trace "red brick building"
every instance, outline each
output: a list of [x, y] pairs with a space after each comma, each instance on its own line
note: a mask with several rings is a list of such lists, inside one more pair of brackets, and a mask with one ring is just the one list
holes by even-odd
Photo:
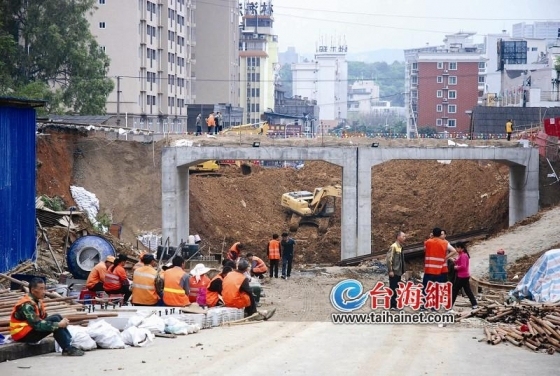
[[406, 61], [406, 83], [408, 96], [405, 100], [409, 116], [409, 124], [413, 123], [421, 134], [424, 127], [436, 128], [437, 132], [462, 133], [468, 133], [470, 125], [470, 116], [465, 112], [472, 110], [478, 103], [483, 93], [483, 79], [479, 79], [479, 75], [484, 76], [484, 60], [480, 46], [470, 44], [470, 34], [455, 34], [447, 37], [445, 46], [433, 47], [405, 51]]

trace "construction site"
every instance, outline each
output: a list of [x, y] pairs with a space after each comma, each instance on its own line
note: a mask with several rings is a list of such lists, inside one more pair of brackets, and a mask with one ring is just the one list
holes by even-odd
[[[345, 278], [357, 278], [367, 287], [387, 279], [384, 257], [398, 230], [407, 234], [407, 278], [418, 281], [423, 271], [422, 243], [436, 225], [445, 229], [450, 241], [467, 240], [472, 257], [471, 270], [482, 310], [470, 310], [466, 298], [460, 297], [457, 304], [457, 324], [450, 327], [418, 327], [404, 326], [397, 336], [431, 337], [448, 346], [466, 346], [474, 352], [483, 345], [466, 338], [475, 338], [496, 344], [502, 341], [543, 353], [560, 350], [553, 338], [551, 342], [525, 339], [509, 329], [486, 328], [488, 323], [540, 320], [548, 314], [556, 324], [554, 311], [543, 311], [511, 309], [507, 306], [508, 293], [543, 253], [560, 246], [557, 229], [560, 222], [560, 186], [555, 172], [560, 170], [560, 160], [539, 157], [539, 213], [509, 227], [510, 172], [508, 165], [486, 160], [394, 160], [374, 166], [371, 171], [371, 254], [341, 262], [342, 167], [321, 161], [208, 160], [192, 164], [189, 169], [189, 233], [199, 236], [200, 255], [224, 255], [234, 242], [242, 242], [248, 251], [267, 261], [266, 246], [273, 233], [289, 232], [296, 241], [293, 278], [289, 281], [271, 279], [264, 282], [263, 308], [278, 309], [273, 321], [249, 327], [227, 328], [230, 336], [242, 331], [253, 344], [244, 350], [249, 354], [258, 347], [270, 345], [258, 333], [275, 329], [273, 340], [315, 337], [314, 341], [327, 340], [321, 333], [350, 337], [359, 344], [359, 327], [348, 326], [345, 333], [329, 322], [333, 310], [328, 297], [336, 282]], [[67, 248], [84, 235], [98, 235], [110, 242], [118, 253], [126, 253], [134, 264], [142, 251], [151, 251], [138, 239], [147, 234], [158, 239], [155, 246], [163, 244], [162, 231], [162, 150], [176, 146], [201, 147], [371, 147], [372, 141], [380, 148], [451, 148], [449, 140], [425, 139], [414, 140], [351, 138], [296, 139], [280, 140], [256, 134], [227, 134], [223, 135], [144, 137], [139, 140], [125, 139], [116, 132], [90, 131], [64, 125], [44, 124], [37, 138], [37, 196], [45, 203], [58, 202], [57, 214], [39, 215], [40, 233], [36, 258], [22, 263], [6, 275], [30, 274], [46, 276], [53, 284], [71, 276], [66, 269]], [[194, 364], [204, 368], [213, 359], [219, 363], [229, 348], [216, 345], [214, 337], [221, 334], [213, 330], [201, 332], [206, 336], [187, 336], [188, 347], [208, 351], [202, 356], [188, 355]], [[72, 194], [76, 186], [86, 190], [99, 198], [98, 219], [109, 225], [105, 232], [95, 227], [79, 207]], [[55, 301], [49, 304], [62, 312], [73, 312], [73, 325], [86, 325], [91, 320], [117, 316], [113, 309], [84, 313], [79, 302], [69, 306]], [[507, 278], [499, 283], [488, 279], [488, 256], [503, 248], [508, 256]], [[117, 367], [118, 351], [108, 357], [110, 365], [99, 365], [96, 352], [86, 358], [93, 372], [125, 369], [136, 372], [137, 367], [128, 361]], [[16, 360], [5, 368], [8, 372], [16, 367], [43, 367], [54, 372], [53, 357], [47, 357], [38, 363], [30, 358]], [[472, 147], [491, 148], [524, 147], [500, 140], [471, 141], [455, 140]], [[506, 357], [532, 356], [530, 352], [508, 350], [499, 346], [494, 350]], [[309, 203], [322, 192], [328, 198], [310, 211], [319, 215], [307, 218]], [[182, 359], [180, 354], [157, 352], [159, 360]], [[381, 338], [389, 338], [388, 326], [378, 326], [377, 331]], [[413, 358], [418, 362], [434, 349], [427, 349]], [[72, 225], [60, 226], [60, 217], [70, 218]], [[81, 363], [70, 362], [68, 366], [81, 367]], [[286, 365], [288, 370], [296, 372], [299, 368]], [[285, 200], [304, 198], [295, 204]], [[293, 350], [277, 348], [288, 353]]]

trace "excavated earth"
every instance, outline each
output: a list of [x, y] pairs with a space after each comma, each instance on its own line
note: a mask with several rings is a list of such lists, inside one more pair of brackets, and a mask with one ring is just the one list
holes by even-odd
[[[390, 161], [372, 168], [372, 248], [377, 251], [389, 245], [398, 229], [409, 233], [408, 243], [422, 242], [434, 226], [439, 226], [454, 234], [485, 228], [497, 232], [507, 227], [509, 178], [508, 166], [486, 161], [453, 161], [449, 164], [432, 161]], [[82, 186], [99, 197], [101, 212], [109, 214], [114, 222], [123, 225], [121, 240], [136, 245], [136, 235], [146, 232], [159, 232], [161, 227], [161, 149], [172, 140], [149, 143], [114, 140], [90, 133], [87, 137], [74, 130], [51, 128], [38, 138], [37, 155], [37, 191], [38, 195], [60, 196], [67, 205], [74, 204], [69, 189], [70, 185]], [[317, 187], [341, 182], [341, 168], [325, 162], [309, 161], [301, 169], [252, 167], [250, 174], [244, 175], [238, 167], [222, 167], [218, 177], [190, 175], [190, 215], [191, 233], [200, 235], [205, 249], [213, 253], [225, 251], [234, 241], [243, 241], [253, 253], [263, 256], [265, 246], [272, 233], [287, 231], [290, 216], [279, 206], [282, 193], [297, 190], [312, 190]], [[316, 227], [303, 226], [292, 235], [298, 242], [297, 262], [306, 264], [333, 263], [340, 259], [340, 204], [335, 211], [326, 234], [318, 234]], [[331, 145], [354, 146], [371, 143], [373, 139], [344, 139], [294, 140], [282, 144], [279, 140], [245, 137], [244, 144], [259, 139], [264, 145], [309, 146]], [[547, 185], [554, 181], [547, 177], [550, 169], [545, 159], [541, 164], [541, 208], [559, 203], [558, 185]], [[379, 140], [381, 146], [447, 146], [446, 140]], [[190, 137], [196, 144], [209, 145], [237, 144], [239, 140], [234, 135], [215, 139]], [[503, 141], [473, 141], [469, 144], [505, 146]], [[555, 162], [554, 167], [558, 172], [560, 164]]]

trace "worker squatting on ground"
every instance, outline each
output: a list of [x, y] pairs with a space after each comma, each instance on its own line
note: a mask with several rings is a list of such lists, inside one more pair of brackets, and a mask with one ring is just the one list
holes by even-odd
[[207, 305], [207, 290], [209, 286], [211, 281], [207, 275], [206, 275], [211, 269], [207, 267], [203, 264], [197, 264], [194, 268], [190, 270], [189, 287], [189, 301], [192, 303], [198, 303], [199, 306], [204, 307]]
[[268, 270], [268, 268], [264, 262], [263, 260], [258, 257], [253, 255], [252, 253], [248, 253], [247, 256], [248, 259], [251, 264], [251, 276], [254, 276], [260, 279], [263, 279]]
[[295, 240], [288, 236], [288, 234], [284, 232], [282, 235], [282, 239], [280, 243], [281, 247], [282, 267], [282, 273], [281, 278], [286, 280], [290, 277], [291, 273], [294, 254], [296, 244]]
[[105, 279], [106, 274], [108, 269], [112, 266], [115, 260], [115, 256], [107, 256], [106, 260], [101, 262], [94, 266], [94, 267], [89, 274], [86, 283], [86, 287], [89, 291], [93, 291], [97, 292], [100, 291], [104, 291], [103, 286]]
[[72, 337], [67, 328], [69, 321], [58, 314], [47, 316], [43, 300], [46, 292], [46, 286], [43, 280], [39, 278], [33, 278], [29, 284], [29, 293], [20, 299], [13, 308], [10, 318], [10, 333], [14, 342], [35, 343], [46, 337], [52, 333], [57, 343], [62, 349], [62, 355], [71, 356], [80, 356], [84, 355], [84, 351], [71, 346]]
[[152, 254], [144, 254], [141, 260], [144, 266], [137, 268], [133, 273], [132, 296], [132, 303], [136, 306], [152, 306], [161, 305], [161, 298], [158, 289], [158, 273], [155, 267], [157, 266], [157, 262]]
[[106, 293], [110, 295], [123, 294], [123, 304], [127, 304], [128, 300], [133, 292], [130, 289], [130, 283], [127, 276], [125, 271], [124, 266], [127, 260], [127, 256], [121, 253], [115, 260], [114, 265], [108, 268], [103, 286]]
[[163, 277], [164, 281], [163, 296], [163, 301], [166, 306], [184, 307], [190, 305], [189, 296], [189, 275], [184, 270], [184, 259], [180, 256], [175, 256], [172, 261], [172, 267], [165, 271]]
[[397, 309], [397, 287], [406, 269], [405, 268], [404, 255], [402, 251], [402, 246], [406, 238], [405, 232], [398, 231], [396, 235], [396, 240], [390, 247], [387, 254], [386, 262], [388, 270], [389, 280], [389, 286], [393, 292], [391, 298], [390, 307], [393, 311]]
[[[250, 279], [247, 275], [249, 268], [249, 262], [242, 258], [237, 264], [237, 269], [227, 274], [223, 280], [222, 287], [222, 296], [226, 307], [243, 308], [245, 309], [245, 314], [247, 317], [257, 313], [257, 305], [253, 291], [249, 283]], [[262, 319], [267, 320], [275, 313], [275, 309], [268, 311], [264, 311], [261, 313]]]
[[273, 234], [272, 239], [268, 242], [266, 250], [270, 265], [270, 278], [278, 278], [278, 272], [279, 264], [281, 256], [280, 251], [280, 243], [278, 234]]
[[243, 244], [239, 242], [235, 242], [231, 247], [228, 252], [226, 256], [227, 259], [235, 262], [245, 248]]
[[210, 307], [220, 306], [224, 305], [222, 296], [223, 286], [223, 280], [227, 275], [228, 273], [232, 272], [235, 267], [235, 263], [228, 260], [224, 265], [220, 274], [216, 275], [211, 281], [209, 285], [206, 297], [207, 301], [207, 306]]

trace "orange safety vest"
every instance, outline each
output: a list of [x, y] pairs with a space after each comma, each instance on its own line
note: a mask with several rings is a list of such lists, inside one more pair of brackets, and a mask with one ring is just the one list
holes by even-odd
[[226, 307], [244, 308], [250, 306], [250, 298], [248, 294], [239, 290], [246, 277], [245, 275], [236, 271], [234, 271], [227, 274], [223, 281], [222, 296]]
[[157, 272], [150, 264], [139, 268], [134, 272], [133, 276], [132, 299], [132, 303], [146, 305], [156, 305], [159, 300], [159, 297], [156, 291], [155, 284], [155, 280], [157, 276]]
[[10, 335], [14, 341], [19, 341], [23, 339], [33, 329], [26, 319], [21, 320], [17, 319], [15, 315], [17, 311], [22, 305], [26, 303], [30, 303], [34, 306], [36, 315], [42, 320], [47, 317], [43, 302], [40, 300], [38, 305], [34, 300], [29, 297], [29, 295], [26, 295], [17, 302], [12, 311], [10, 318]]
[[200, 288], [203, 287], [207, 289], [210, 284], [210, 280], [206, 275], [202, 275], [201, 277], [200, 275], [200, 279], [197, 283], [195, 276], [191, 276], [189, 279], [189, 301], [192, 303], [196, 302], [196, 301], [199, 291]]
[[237, 248], [237, 246], [241, 243], [239, 242], [235, 242], [229, 250], [226, 256], [226, 258], [230, 260], [235, 261], [239, 256], [240, 251]]
[[437, 238], [433, 238], [425, 241], [425, 267], [424, 274], [439, 275], [443, 273], [443, 267], [445, 263], [445, 259], [448, 245], [447, 241]]
[[116, 268], [118, 267], [122, 268], [122, 266], [118, 266], [112, 265], [114, 266], [110, 267], [105, 276], [105, 280], [103, 285], [103, 289], [106, 291], [111, 291], [120, 290], [122, 286], [122, 283], [119, 276], [118, 276], [116, 272]]
[[280, 258], [280, 241], [274, 239], [269, 241], [268, 246], [268, 256], [269, 260], [279, 260]]
[[96, 284], [100, 282], [104, 282], [106, 274], [107, 274], [107, 268], [105, 264], [105, 260], [95, 265], [88, 276], [86, 283], [86, 288], [90, 289], [90, 290], [94, 288]]
[[165, 271], [164, 276], [164, 281], [163, 300], [164, 304], [168, 306], [172, 306], [181, 307], [190, 305], [189, 297], [186, 294], [186, 292], [183, 288], [180, 283], [182, 278], [186, 273], [182, 268], [178, 267], [174, 267]]
[[253, 261], [256, 261], [256, 266], [253, 268], [252, 269], [253, 273], [266, 273], [268, 269], [266, 265], [263, 261], [263, 260], [258, 257], [254, 256], [253, 257]]
[[[206, 298], [207, 298], [207, 305], [210, 307], [215, 307], [218, 302], [220, 293], [208, 290]], [[211, 281], [212, 282], [217, 279], [221, 279], [223, 282], [223, 278], [220, 273], [218, 275], [214, 277]]]

